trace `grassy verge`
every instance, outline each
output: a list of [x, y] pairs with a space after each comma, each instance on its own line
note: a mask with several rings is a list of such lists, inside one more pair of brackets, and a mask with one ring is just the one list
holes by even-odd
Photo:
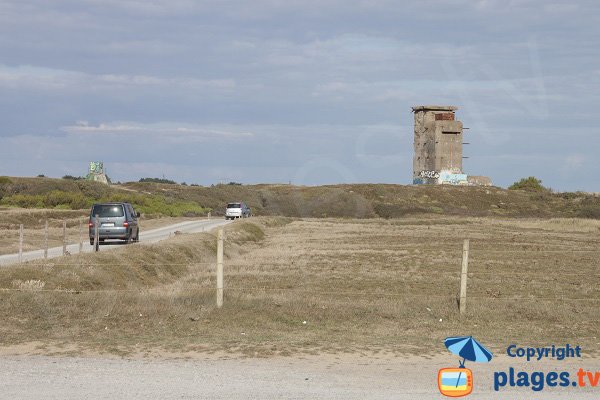
[[[311, 220], [257, 218], [228, 225], [226, 234], [225, 303], [223, 309], [215, 309], [214, 235], [182, 235], [151, 247], [133, 246], [124, 251], [68, 257], [49, 264], [40, 263], [0, 270], [0, 287], [14, 289], [0, 293], [1, 338], [5, 346], [37, 341], [43, 345], [74, 345], [84, 349], [121, 354], [152, 352], [157, 349], [172, 351], [226, 351], [260, 356], [313, 352], [389, 352], [417, 354], [436, 352], [446, 336], [473, 335], [495, 350], [514, 342], [523, 345], [579, 344], [587, 355], [599, 351], [597, 307], [600, 297], [597, 260], [600, 230], [599, 221], [572, 219], [534, 220], [502, 220], [486, 218], [425, 217], [396, 220]], [[460, 318], [457, 305], [462, 238], [471, 238], [468, 312]]]
[[[188, 346], [190, 337], [188, 330], [207, 311], [213, 309], [215, 280], [214, 275], [216, 240], [212, 234], [179, 235], [167, 241], [151, 245], [136, 245], [97, 254], [82, 254], [55, 259], [50, 262], [37, 261], [18, 266], [9, 266], [0, 270], [0, 316], [7, 321], [0, 328], [3, 346], [35, 342], [40, 346], [69, 347], [121, 354], [144, 349], [170, 348], [176, 349]], [[265, 234], [260, 226], [240, 221], [228, 229], [227, 257], [237, 257], [262, 240]]]

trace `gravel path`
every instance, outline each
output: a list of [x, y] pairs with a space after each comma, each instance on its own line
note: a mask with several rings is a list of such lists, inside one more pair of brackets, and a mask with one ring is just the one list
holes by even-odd
[[[0, 356], [0, 398], [9, 399], [252, 399], [440, 399], [436, 381], [438, 368], [455, 366], [456, 360], [451, 356], [432, 359], [421, 358], [401, 359], [387, 356], [377, 357], [327, 355], [304, 358], [244, 359], [147, 360], [141, 359], [71, 358], [39, 356]], [[510, 389], [494, 392], [492, 386], [493, 371], [506, 370], [511, 366], [523, 370], [537, 370], [549, 372], [553, 370], [566, 370], [574, 373], [581, 367], [600, 371], [598, 360], [581, 360], [577, 362], [520, 363], [504, 358], [487, 365], [471, 365], [474, 375], [475, 389], [468, 399], [564, 399], [568, 398], [597, 399], [600, 388], [549, 388], [541, 392], [534, 392], [529, 388]]]

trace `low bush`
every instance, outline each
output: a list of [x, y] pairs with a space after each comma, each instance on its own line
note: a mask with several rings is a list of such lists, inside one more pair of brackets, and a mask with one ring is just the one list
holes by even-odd
[[511, 190], [522, 190], [536, 192], [546, 192], [550, 190], [542, 185], [542, 180], [536, 178], [532, 176], [525, 178], [523, 178], [519, 181], [512, 184], [508, 189]]
[[144, 183], [156, 183], [171, 184], [175, 185], [178, 183], [172, 180], [161, 178], [141, 178], [139, 181], [139, 182]]

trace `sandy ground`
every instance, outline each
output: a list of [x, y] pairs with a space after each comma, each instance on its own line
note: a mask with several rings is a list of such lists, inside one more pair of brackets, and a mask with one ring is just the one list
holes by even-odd
[[[457, 358], [449, 354], [428, 358], [419, 357], [401, 358], [385, 355], [328, 355], [287, 358], [229, 358], [221, 356], [195, 356], [190, 359], [129, 359], [86, 357], [61, 357], [10, 355], [0, 355], [0, 397], [26, 399], [72, 399], [76, 398], [137, 399], [399, 399], [443, 399], [437, 388], [437, 373], [440, 368], [457, 366]], [[600, 370], [600, 362], [596, 359], [582, 359], [565, 361], [521, 362], [500, 355], [489, 364], [469, 363], [474, 375], [474, 392], [467, 398], [478, 399], [563, 399], [567, 398], [597, 399], [600, 387], [592, 388], [547, 388], [537, 393], [528, 388], [510, 388], [495, 392], [493, 388], [493, 375], [495, 371], [507, 371], [510, 366], [520, 371], [569, 371], [573, 376], [580, 367], [592, 371]]]

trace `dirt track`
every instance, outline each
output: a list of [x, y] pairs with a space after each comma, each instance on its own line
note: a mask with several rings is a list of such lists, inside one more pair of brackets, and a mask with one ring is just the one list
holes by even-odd
[[[456, 358], [450, 355], [438, 356], [433, 359], [419, 358], [403, 359], [387, 356], [325, 355], [302, 358], [242, 359], [220, 359], [214, 356], [204, 359], [180, 360], [140, 360], [88, 358], [71, 358], [36, 356], [0, 356], [0, 388], [3, 398], [36, 399], [122, 398], [133, 399], [384, 399], [442, 399], [436, 387], [436, 376], [439, 368], [456, 366]], [[600, 370], [599, 360], [563, 361], [525, 364], [500, 356], [489, 365], [470, 364], [474, 374], [475, 390], [468, 398], [475, 399], [562, 399], [566, 398], [597, 399], [600, 388], [549, 388], [538, 393], [526, 388], [510, 389], [494, 392], [492, 386], [493, 371], [507, 370], [511, 366], [518, 370], [560, 371], [565, 370], [574, 373], [581, 367], [591, 370]]]

